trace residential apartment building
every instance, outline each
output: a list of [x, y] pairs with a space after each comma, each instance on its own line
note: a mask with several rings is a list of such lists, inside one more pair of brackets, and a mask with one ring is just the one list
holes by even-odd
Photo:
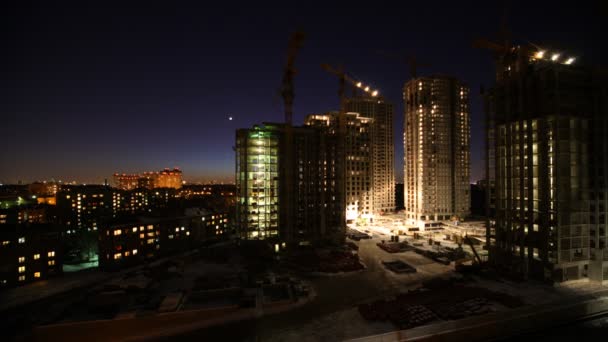
[[[374, 202], [372, 148], [371, 133], [372, 119], [362, 116], [358, 113], [346, 113], [345, 161], [346, 211], [345, 215], [347, 222], [352, 222], [359, 218], [370, 219], [373, 214]], [[321, 129], [328, 134], [334, 134], [338, 129], [338, 120], [339, 112], [332, 112], [320, 115], [308, 115], [305, 120], [305, 125]]]
[[166, 168], [157, 172], [146, 172], [139, 174], [135, 174], [115, 173], [113, 176], [116, 188], [123, 190], [131, 190], [139, 188], [145, 188], [149, 189], [160, 188], [168, 188], [179, 189], [182, 185], [182, 172], [179, 168], [170, 169]]
[[[337, 194], [337, 184], [344, 180], [337, 179], [336, 134], [327, 134], [324, 130], [312, 127], [288, 127], [284, 124], [265, 123], [250, 129], [238, 129], [236, 136], [236, 189], [237, 201], [236, 224], [239, 237], [244, 240], [269, 240], [281, 247], [294, 244], [308, 244], [323, 240], [340, 240], [344, 238], [345, 221], [343, 208]], [[292, 134], [291, 144], [287, 144], [288, 134]]]
[[370, 210], [375, 213], [391, 212], [395, 210], [395, 201], [394, 192], [395, 186], [394, 163], [393, 109], [392, 104], [388, 103], [380, 96], [371, 96], [364, 95], [345, 99], [345, 112], [359, 113], [362, 118], [367, 118], [371, 119], [371, 126], [369, 130], [371, 153], [372, 157], [371, 162], [372, 179], [371, 183], [372, 191], [372, 205]]
[[455, 216], [461, 219], [470, 214], [470, 130], [469, 107], [469, 89], [455, 78], [442, 76], [414, 78], [406, 83], [403, 92], [405, 108], [404, 133], [404, 203], [407, 222], [418, 226], [423, 229], [430, 229], [440, 226], [440, 221], [451, 219]]
[[25, 284], [34, 281], [42, 280], [62, 273], [62, 266], [63, 262], [61, 232], [58, 226], [48, 224], [5, 224], [0, 231], [0, 288], [8, 287]]
[[607, 225], [607, 141], [608, 93], [605, 73], [577, 64], [574, 58], [557, 52], [544, 51], [532, 46], [517, 46], [496, 57], [496, 83], [485, 95], [488, 120], [488, 160], [493, 165], [487, 165], [488, 177], [495, 185], [495, 226], [488, 230], [490, 261], [496, 265], [526, 277], [563, 281], [579, 279], [591, 279], [603, 282], [608, 281], [608, 255], [606, 251]]
[[227, 213], [215, 213], [204, 209], [190, 208], [185, 210], [185, 215], [174, 217], [154, 217], [150, 216], [132, 217], [103, 225], [99, 231], [99, 267], [103, 269], [117, 269], [122, 267], [134, 265], [153, 260], [159, 257], [185, 251], [200, 245], [206, 241], [218, 240], [229, 232], [230, 225]]

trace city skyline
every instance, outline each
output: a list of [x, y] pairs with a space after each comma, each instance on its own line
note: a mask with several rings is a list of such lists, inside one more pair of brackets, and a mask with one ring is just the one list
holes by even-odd
[[[261, 8], [230, 11], [230, 15], [213, 17], [201, 8], [176, 8], [174, 18], [160, 20], [164, 7], [128, 8], [120, 10], [104, 8], [69, 8], [9, 9], [6, 30], [8, 62], [4, 64], [3, 124], [6, 128], [1, 156], [0, 183], [26, 182], [51, 178], [86, 183], [102, 183], [117, 170], [128, 172], [178, 166], [185, 171], [184, 180], [192, 182], [213, 180], [234, 181], [234, 130], [260, 122], [282, 122], [282, 107], [278, 91], [285, 56], [284, 45], [290, 33], [301, 27], [308, 37], [302, 49], [295, 81], [294, 123], [303, 123], [305, 115], [338, 109], [337, 82], [319, 67], [320, 63], [342, 64], [355, 76], [369, 83], [395, 106], [394, 135], [400, 137], [403, 119], [402, 86], [409, 78], [408, 67], [384, 58], [379, 50], [413, 55], [432, 66], [420, 68], [419, 75], [448, 74], [463, 80], [471, 89], [471, 183], [483, 178], [483, 113], [479, 85], [491, 85], [493, 65], [486, 52], [470, 48], [472, 39], [481, 36], [497, 37], [504, 10], [501, 5], [479, 4], [473, 8], [451, 5], [436, 13], [431, 5], [416, 4], [405, 14], [385, 6], [375, 6], [371, 17], [367, 7], [301, 8], [291, 16], [282, 8], [273, 8], [271, 19], [260, 19], [271, 10]], [[523, 3], [513, 3], [507, 21], [516, 42], [519, 32], [531, 32], [525, 38], [542, 43], [561, 42], [558, 46], [594, 65], [606, 56], [606, 47], [584, 48], [586, 33], [595, 27], [600, 33], [601, 17], [598, 12], [588, 17], [573, 14], [588, 10], [573, 6], [526, 6], [526, 13], [516, 11]], [[395, 139], [395, 180], [400, 183], [403, 178], [403, 146]], [[426, 22], [433, 20], [434, 30], [426, 30]], [[457, 18], [465, 13], [480, 14], [467, 16], [465, 22]]]
[[505, 2], [317, 3], [146, 3], [10, 4], [3, 6], [4, 63], [0, 63], [0, 138], [0, 327], [4, 340], [175, 340], [288, 341], [516, 340], [605, 336], [608, 326], [608, 54], [603, 33], [608, 17], [608, 2]]

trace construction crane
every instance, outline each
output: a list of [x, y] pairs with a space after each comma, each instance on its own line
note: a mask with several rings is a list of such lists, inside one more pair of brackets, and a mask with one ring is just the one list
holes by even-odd
[[346, 82], [352, 85], [354, 89], [358, 89], [371, 96], [371, 97], [375, 97], [379, 96], [379, 90], [373, 89], [368, 85], [364, 84], [362, 81], [358, 80], [344, 72], [341, 66], [336, 68], [331, 66], [327, 64], [321, 64], [321, 67], [328, 72], [335, 75], [339, 77], [340, 82], [339, 91], [339, 96], [341, 100], [344, 96], [345, 86]]
[[281, 215], [285, 218], [283, 228], [286, 233], [284, 237], [290, 245], [293, 240], [294, 223], [295, 211], [293, 203], [294, 185], [294, 171], [293, 162], [295, 150], [293, 132], [293, 101], [295, 96], [294, 91], [294, 76], [296, 72], [295, 66], [295, 61], [297, 54], [303, 43], [305, 35], [302, 31], [296, 31], [290, 38], [287, 51], [287, 61], [284, 70], [281, 89], [280, 92], [284, 102], [285, 120], [285, 137], [282, 148], [282, 157], [284, 161], [281, 165], [281, 171], [285, 176], [285, 185], [281, 192], [282, 202], [282, 211]]
[[287, 57], [287, 61], [284, 70], [282, 85], [280, 92], [284, 102], [285, 118], [285, 123], [292, 126], [293, 108], [293, 101], [295, 96], [293, 83], [296, 72], [294, 65], [297, 54], [303, 43], [305, 36], [304, 32], [298, 31], [293, 33], [288, 44]]
[[378, 53], [389, 59], [395, 60], [401, 63], [409, 66], [410, 72], [410, 76], [413, 80], [417, 77], [417, 73], [418, 67], [430, 67], [431, 65], [424, 63], [420, 63], [417, 58], [413, 55], [405, 55], [405, 56], [387, 52], [385, 51], [378, 51]]
[[502, 14], [500, 29], [497, 36], [498, 42], [489, 40], [484, 38], [478, 38], [473, 41], [473, 48], [486, 49], [494, 51], [499, 55], [504, 54], [512, 50], [513, 45], [511, 41], [511, 34], [508, 28], [508, 9], [505, 4], [505, 6], [503, 9], [503, 16]]

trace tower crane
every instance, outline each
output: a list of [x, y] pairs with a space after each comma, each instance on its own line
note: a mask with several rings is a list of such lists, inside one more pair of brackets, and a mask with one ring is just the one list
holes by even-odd
[[297, 54], [303, 43], [305, 36], [304, 32], [296, 31], [291, 35], [288, 46], [287, 53], [287, 61], [284, 70], [280, 92], [284, 102], [285, 122], [285, 137], [281, 144], [282, 157], [284, 161], [281, 165], [281, 171], [285, 176], [285, 185], [280, 191], [281, 200], [283, 204], [281, 216], [283, 216], [284, 223], [282, 226], [284, 239], [290, 244], [293, 240], [294, 222], [295, 211], [293, 203], [294, 185], [294, 156], [295, 150], [293, 132], [293, 101], [295, 96], [294, 91], [294, 75], [296, 74], [295, 61]]
[[412, 55], [400, 55], [383, 51], [378, 51], [378, 53], [389, 59], [395, 60], [401, 63], [409, 66], [410, 72], [410, 76], [413, 80], [417, 77], [417, 73], [418, 67], [429, 67], [432, 65], [425, 63], [420, 63], [416, 56]]
[[293, 101], [295, 96], [293, 83], [296, 72], [294, 65], [297, 54], [302, 45], [305, 38], [305, 33], [298, 31], [293, 33], [288, 44], [287, 57], [287, 61], [284, 70], [281, 89], [280, 91], [284, 102], [285, 118], [285, 123], [292, 126], [293, 106]]
[[379, 91], [376, 89], [372, 89], [369, 85], [365, 85], [362, 81], [358, 80], [344, 72], [342, 67], [333, 67], [328, 64], [321, 64], [321, 67], [328, 72], [338, 77], [340, 81], [339, 92], [339, 96], [342, 102], [343, 96], [344, 98], [345, 85], [347, 82], [354, 87], [361, 90], [365, 93], [373, 97], [379, 96]]

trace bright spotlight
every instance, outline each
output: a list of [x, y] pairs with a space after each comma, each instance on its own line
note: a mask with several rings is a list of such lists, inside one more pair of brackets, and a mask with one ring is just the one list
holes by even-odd
[[535, 58], [540, 59], [542, 59], [544, 57], [545, 51], [541, 51], [543, 50], [536, 52], [535, 57]]

